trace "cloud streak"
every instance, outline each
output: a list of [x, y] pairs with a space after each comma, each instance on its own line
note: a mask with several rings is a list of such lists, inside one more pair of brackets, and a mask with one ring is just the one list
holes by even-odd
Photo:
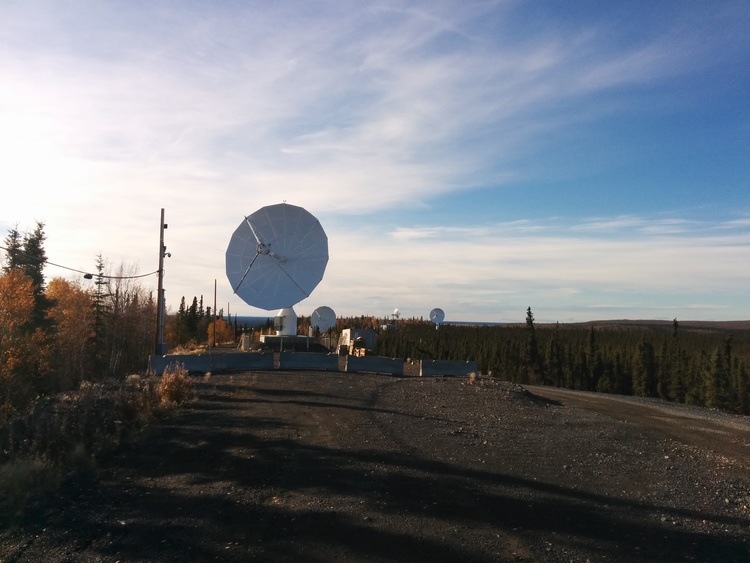
[[[615, 205], [586, 203], [576, 214], [574, 199], [597, 201], [594, 194], [641, 165], [643, 144], [667, 143], [650, 120], [686, 115], [705, 102], [700, 88], [690, 89], [710, 69], [738, 69], [749, 56], [736, 42], [744, 20], [729, 4], [710, 13], [666, 9], [626, 20], [593, 11], [572, 19], [545, 2], [536, 9], [524, 2], [429, 3], [373, 2], [354, 8], [333, 3], [261, 3], [181, 6], [137, 2], [124, 5], [19, 3], [0, 7], [0, 16], [15, 23], [0, 30], [3, 76], [0, 86], [0, 180], [17, 194], [4, 206], [0, 226], [29, 226], [37, 219], [47, 222], [50, 256], [84, 270], [97, 254], [151, 268], [159, 207], [167, 208], [172, 299], [206, 292], [215, 277], [223, 281], [223, 252], [239, 219], [260, 207], [283, 200], [306, 207], [328, 225], [332, 251], [329, 272], [315, 295], [348, 313], [443, 306], [467, 318], [501, 319], [511, 312], [507, 299], [551, 305], [566, 299], [565, 316], [589, 307], [588, 294], [599, 303], [616, 302], [619, 294], [684, 292], [684, 304], [710, 301], [711, 291], [742, 295], [736, 280], [746, 279], [748, 214], [734, 205], [718, 206], [718, 218], [687, 211], [678, 187], [667, 207], [618, 209]], [[647, 121], [631, 140], [620, 136], [632, 119]], [[647, 314], [649, 299], [625, 301]], [[559, 211], [535, 210], [557, 201]], [[715, 87], [727, 92], [731, 79]], [[662, 178], [676, 171], [658, 169]]]
[[[717, 301], [716, 295], [741, 294], [750, 273], [750, 266], [745, 259], [750, 242], [750, 234], [741, 231], [719, 234], [708, 232], [723, 230], [727, 225], [706, 225], [686, 237], [667, 234], [656, 237], [650, 233], [663, 231], [660, 226], [674, 221], [632, 217], [626, 222], [620, 221], [614, 237], [612, 226], [601, 223], [595, 233], [592, 223], [585, 223], [585, 235], [581, 236], [577, 225], [554, 228], [541, 224], [536, 232], [531, 224], [518, 231], [516, 225], [491, 225], [461, 229], [433, 227], [412, 229], [398, 228], [380, 238], [341, 237], [347, 244], [335, 247], [336, 264], [332, 264], [330, 275], [335, 280], [341, 267], [354, 272], [365, 272], [366, 285], [380, 297], [372, 301], [381, 312], [398, 305], [406, 314], [425, 315], [434, 303], [448, 310], [471, 310], [471, 317], [491, 320], [522, 312], [527, 305], [535, 306], [543, 319], [552, 321], [572, 319], [589, 295], [631, 296], [660, 295], [672, 301], [676, 295], [684, 295], [685, 312], [695, 310], [700, 301]], [[659, 306], [649, 313], [649, 306], [632, 303], [626, 307], [645, 316], [662, 315]], [[349, 278], [340, 282], [345, 286], [358, 284], [357, 279]], [[393, 279], [400, 266], [406, 273]], [[566, 315], [562, 319], [554, 316], [559, 311]], [[367, 246], [366, 259], [360, 249]], [[412, 303], [412, 310], [402, 304]]]

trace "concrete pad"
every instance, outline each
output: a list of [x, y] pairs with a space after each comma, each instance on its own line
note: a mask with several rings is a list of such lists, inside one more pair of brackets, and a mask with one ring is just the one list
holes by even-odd
[[471, 373], [478, 373], [477, 363], [473, 361], [466, 362], [454, 361], [422, 360], [420, 363], [420, 376], [467, 376]]
[[284, 352], [279, 354], [279, 369], [286, 370], [312, 370], [335, 371], [339, 371], [339, 360], [337, 354], [328, 354], [309, 352]]
[[149, 374], [162, 375], [169, 365], [181, 365], [189, 372], [193, 373], [197, 372], [202, 373], [210, 372], [215, 373], [230, 371], [259, 370], [274, 370], [273, 353], [227, 353], [222, 354], [178, 355], [155, 356], [149, 356]]
[[404, 372], [404, 359], [375, 356], [366, 356], [360, 357], [348, 355], [346, 361], [345, 372], [365, 372], [384, 373], [401, 376]]

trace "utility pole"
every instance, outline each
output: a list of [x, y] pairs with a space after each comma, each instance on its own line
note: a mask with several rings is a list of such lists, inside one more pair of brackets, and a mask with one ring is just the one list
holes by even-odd
[[213, 346], [215, 349], [217, 341], [216, 337], [217, 321], [217, 313], [216, 309], [217, 305], [217, 281], [215, 278], [214, 297], [214, 317], [213, 328], [214, 326], [213, 335]]
[[164, 342], [164, 312], [165, 306], [163, 282], [164, 268], [164, 258], [166, 254], [166, 248], [164, 244], [164, 231], [168, 226], [165, 222], [165, 211], [162, 207], [160, 219], [160, 236], [159, 249], [157, 303], [157, 327], [155, 341], [155, 355], [164, 355], [167, 351]]

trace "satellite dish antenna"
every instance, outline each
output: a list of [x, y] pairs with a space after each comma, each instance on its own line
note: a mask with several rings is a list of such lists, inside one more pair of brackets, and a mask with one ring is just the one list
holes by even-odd
[[444, 311], [440, 308], [433, 308], [430, 313], [430, 319], [434, 324], [439, 325], [444, 321], [445, 315]]
[[333, 327], [336, 321], [336, 316], [334, 311], [330, 307], [322, 306], [314, 310], [311, 316], [311, 326], [313, 330], [317, 329], [320, 333], [324, 333]]
[[234, 292], [249, 305], [266, 310], [289, 308], [309, 296], [321, 280], [328, 261], [328, 239], [318, 220], [303, 208], [283, 203], [264, 207], [246, 217], [232, 235], [226, 253], [226, 274]]

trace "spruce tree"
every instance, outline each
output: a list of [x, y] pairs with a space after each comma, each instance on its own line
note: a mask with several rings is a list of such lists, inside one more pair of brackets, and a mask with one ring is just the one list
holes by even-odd
[[53, 331], [53, 324], [47, 313], [52, 304], [45, 294], [45, 282], [43, 270], [47, 260], [44, 244], [46, 239], [43, 222], [37, 222], [35, 229], [30, 233], [26, 233], [22, 238], [17, 228], [11, 229], [3, 242], [6, 249], [6, 259], [2, 272], [7, 273], [17, 268], [21, 269], [32, 282], [35, 302], [34, 310], [28, 328], [33, 330], [38, 328], [48, 335]]
[[198, 327], [200, 318], [198, 313], [199, 309], [198, 300], [195, 295], [187, 312], [187, 323], [189, 339], [198, 339], [198, 335], [199, 331]]
[[638, 344], [636, 356], [635, 366], [633, 374], [633, 391], [635, 395], [646, 397], [652, 397], [656, 396], [656, 361], [653, 346], [648, 338], [644, 335]]
[[718, 346], [711, 356], [706, 369], [704, 377], [704, 403], [706, 407], [722, 409], [726, 407], [727, 398], [727, 387], [729, 375], [724, 346]]
[[44, 247], [45, 236], [43, 222], [37, 222], [35, 230], [21, 237], [17, 229], [11, 229], [5, 241], [7, 258], [3, 270], [7, 274], [13, 271], [21, 272], [31, 282], [33, 305], [30, 317], [24, 320], [23, 329], [37, 351], [33, 359], [33, 363], [27, 366], [27, 372], [35, 392], [45, 393], [53, 389], [54, 356], [52, 352], [52, 341], [54, 334], [54, 322], [48, 314], [52, 304], [45, 292], [45, 283], [43, 271], [47, 259]]
[[680, 342], [678, 329], [679, 327], [676, 317], [673, 322], [673, 330], [670, 344], [669, 371], [669, 379], [668, 398], [673, 401], [683, 402], [685, 397], [685, 384], [687, 368]]
[[588, 351], [588, 379], [586, 387], [587, 390], [593, 390], [597, 389], [599, 380], [603, 376], [605, 369], [604, 363], [599, 350], [596, 336], [596, 332], [593, 325], [592, 325], [589, 332]]
[[44, 231], [44, 224], [37, 221], [37, 226], [33, 232], [25, 238], [24, 245], [24, 253], [31, 258], [25, 268], [28, 276], [32, 279], [35, 285], [35, 321], [39, 327], [50, 334], [54, 329], [53, 322], [48, 316], [48, 312], [52, 305], [51, 300], [47, 297], [45, 292], [46, 286], [43, 270], [47, 261], [47, 257], [44, 245], [46, 238]]
[[32, 281], [37, 289], [37, 293], [42, 293], [44, 289], [44, 278], [43, 271], [47, 258], [44, 248], [44, 244], [46, 237], [44, 230], [44, 223], [38, 221], [35, 230], [25, 235], [23, 241], [23, 252], [21, 260], [21, 264], [26, 274]]
[[181, 345], [185, 343], [186, 339], [187, 315], [187, 311], [185, 298], [183, 295], [179, 305], [175, 328], [175, 333], [176, 345]]
[[108, 320], [110, 316], [110, 310], [107, 299], [110, 293], [109, 283], [104, 276], [105, 261], [100, 253], [96, 258], [96, 262], [95, 266], [97, 271], [92, 303], [94, 311], [94, 331], [92, 339], [93, 349], [94, 379], [103, 379], [106, 373], [107, 367], [108, 347], [107, 330]]
[[6, 274], [15, 268], [22, 266], [23, 241], [17, 227], [10, 230], [4, 240], [4, 244], [6, 255], [5, 263], [3, 267], [3, 272]]
[[555, 326], [547, 346], [545, 362], [548, 369], [548, 376], [552, 385], [559, 387], [563, 386], [564, 380], [563, 359], [560, 339], [559, 322]]
[[531, 309], [529, 306], [527, 309], [526, 323], [528, 339], [527, 342], [527, 352], [526, 356], [527, 362], [527, 373], [526, 382], [534, 384], [545, 384], [544, 372], [536, 336], [536, 330], [534, 324], [534, 317]]

